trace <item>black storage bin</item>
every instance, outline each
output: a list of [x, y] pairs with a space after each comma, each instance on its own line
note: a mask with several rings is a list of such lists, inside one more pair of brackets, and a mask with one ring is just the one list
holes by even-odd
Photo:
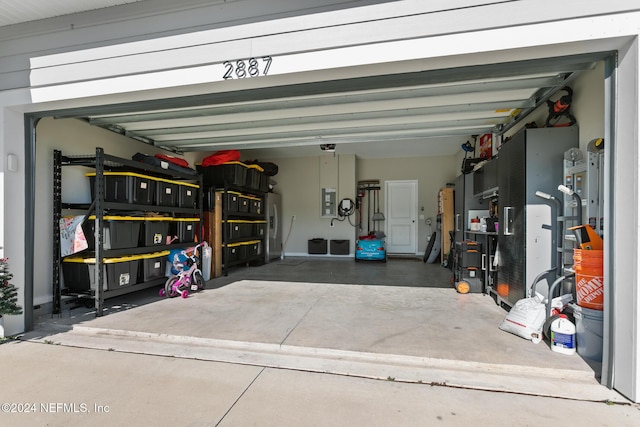
[[265, 236], [266, 232], [266, 221], [258, 221], [254, 222], [254, 230], [252, 234], [253, 236], [257, 236], [261, 237]]
[[482, 245], [480, 242], [472, 241], [465, 241], [461, 242], [456, 242], [455, 246], [456, 250], [456, 258], [457, 266], [463, 268], [473, 267], [477, 268], [481, 267], [482, 261]]
[[237, 221], [231, 221], [225, 222], [224, 226], [228, 229], [226, 236], [228, 236], [229, 241], [230, 240], [234, 240], [243, 237], [242, 234], [242, 229], [240, 225]]
[[250, 211], [251, 202], [251, 198], [244, 196], [240, 196], [238, 199], [238, 212], [241, 213], [249, 213]]
[[244, 220], [230, 220], [225, 223], [225, 225], [228, 229], [228, 236], [230, 240], [249, 237], [253, 235], [254, 227], [253, 222]]
[[247, 174], [247, 165], [241, 162], [233, 161], [218, 165], [205, 167], [197, 166], [198, 171], [202, 173], [204, 185], [207, 186], [224, 187], [225, 185], [230, 186], [245, 186]]
[[246, 248], [245, 257], [248, 260], [256, 257], [262, 255], [262, 242], [260, 241], [251, 241], [253, 242], [248, 242], [243, 246]]
[[258, 165], [253, 164], [247, 166], [247, 170], [246, 181], [245, 186], [253, 190], [260, 190], [262, 177], [264, 176], [264, 170]]
[[349, 250], [350, 244], [349, 240], [331, 240], [330, 243], [330, 254], [337, 255], [347, 255], [349, 254]]
[[223, 203], [223, 208], [230, 214], [238, 213], [239, 211], [240, 193], [232, 192], [228, 192], [224, 194]]
[[[62, 269], [64, 281], [64, 287], [69, 290], [82, 292], [83, 291], [88, 291], [91, 289], [96, 289], [94, 279], [95, 262], [92, 264], [85, 264], [82, 260], [67, 258], [62, 262]], [[107, 290], [106, 280], [103, 290]], [[106, 279], [106, 268], [104, 272]]]
[[325, 239], [319, 238], [316, 238], [308, 240], [308, 253], [311, 254], [327, 254], [327, 240]]
[[[156, 181], [154, 178], [147, 176], [129, 172], [104, 172], [105, 188], [104, 200], [108, 202], [125, 203], [147, 205], [152, 205], [155, 199]], [[95, 173], [87, 174], [90, 179], [91, 194], [93, 199], [95, 199]]]
[[[138, 277], [139, 259], [131, 259], [125, 257], [119, 258], [104, 259], [104, 274], [105, 280], [103, 290], [113, 290], [136, 284]], [[94, 277], [95, 265], [95, 260], [74, 258], [69, 258], [64, 260], [62, 265], [65, 287], [72, 291], [87, 291], [96, 289]]]
[[178, 184], [162, 180], [158, 180], [156, 183], [155, 203], [157, 206], [172, 207], [176, 207], [178, 200]]
[[146, 219], [143, 221], [139, 245], [144, 247], [166, 245], [166, 239], [170, 227], [169, 218], [164, 218], [162, 219]]
[[249, 213], [258, 214], [258, 215], [263, 213], [262, 206], [262, 200], [257, 198], [251, 198], [249, 202]]
[[[133, 248], [138, 246], [141, 226], [141, 222], [132, 217], [105, 216], [103, 219], [103, 249], [109, 250], [112, 249], [120, 249]], [[91, 216], [82, 226], [88, 245], [88, 250], [94, 250], [95, 242], [94, 234], [95, 226], [95, 217]]]
[[175, 227], [175, 233], [171, 235], [176, 235], [180, 243], [194, 242], [199, 222], [199, 218], [175, 218], [173, 222]]
[[223, 263], [225, 263], [229, 262], [229, 263], [238, 261], [238, 259], [240, 259], [241, 246], [237, 244], [229, 244], [231, 245], [226, 245], [228, 246], [227, 250], [223, 250]]
[[196, 185], [190, 185], [185, 183], [178, 185], [178, 207], [187, 208], [193, 208], [197, 206], [197, 203], [199, 191], [199, 187]]
[[264, 173], [263, 172], [260, 176], [260, 179], [259, 190], [263, 192], [268, 192], [269, 188], [269, 176]]
[[147, 282], [165, 277], [167, 257], [169, 250], [152, 254], [146, 254], [142, 260], [142, 268], [140, 268], [140, 273], [139, 282]]

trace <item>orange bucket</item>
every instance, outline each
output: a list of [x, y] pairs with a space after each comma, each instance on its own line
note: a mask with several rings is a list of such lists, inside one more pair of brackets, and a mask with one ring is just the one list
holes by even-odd
[[604, 295], [603, 260], [603, 251], [599, 250], [590, 250], [574, 249], [574, 265], [576, 284], [576, 292], [577, 304], [582, 307], [597, 310], [603, 310]]

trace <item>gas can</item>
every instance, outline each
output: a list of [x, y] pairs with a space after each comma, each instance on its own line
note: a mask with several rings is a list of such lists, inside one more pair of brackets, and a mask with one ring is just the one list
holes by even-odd
[[576, 329], [574, 324], [564, 314], [560, 314], [558, 318], [551, 323], [551, 334], [550, 338], [552, 351], [570, 355], [576, 353]]

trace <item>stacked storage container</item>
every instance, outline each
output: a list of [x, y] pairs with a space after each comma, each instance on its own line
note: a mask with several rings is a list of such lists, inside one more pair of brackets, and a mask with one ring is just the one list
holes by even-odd
[[232, 265], [258, 261], [263, 257], [263, 247], [267, 232], [267, 224], [264, 218], [264, 195], [268, 186], [268, 180], [262, 167], [256, 164], [246, 164], [239, 161], [231, 161], [220, 164], [206, 167], [198, 166], [198, 170], [203, 174], [203, 181], [208, 193], [214, 191], [222, 193], [222, 199], [223, 219], [220, 225], [223, 229], [222, 255], [222, 262], [225, 270]]

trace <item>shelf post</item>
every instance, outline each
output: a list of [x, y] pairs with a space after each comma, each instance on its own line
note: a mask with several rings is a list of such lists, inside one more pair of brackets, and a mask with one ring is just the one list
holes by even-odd
[[105, 279], [104, 275], [103, 260], [103, 223], [104, 206], [103, 206], [105, 186], [104, 173], [104, 153], [102, 148], [96, 147], [95, 178], [95, 222], [94, 233], [95, 245], [94, 243], [95, 254], [94, 282], [96, 286], [95, 295], [95, 300], [96, 316], [103, 316], [103, 303], [104, 299], [103, 288]]
[[61, 291], [60, 286], [61, 264], [61, 250], [60, 241], [61, 235], [60, 231], [61, 209], [61, 187], [62, 183], [61, 176], [61, 159], [62, 155], [60, 150], [54, 150], [53, 181], [53, 268], [52, 272], [53, 314], [59, 314], [61, 310]]

